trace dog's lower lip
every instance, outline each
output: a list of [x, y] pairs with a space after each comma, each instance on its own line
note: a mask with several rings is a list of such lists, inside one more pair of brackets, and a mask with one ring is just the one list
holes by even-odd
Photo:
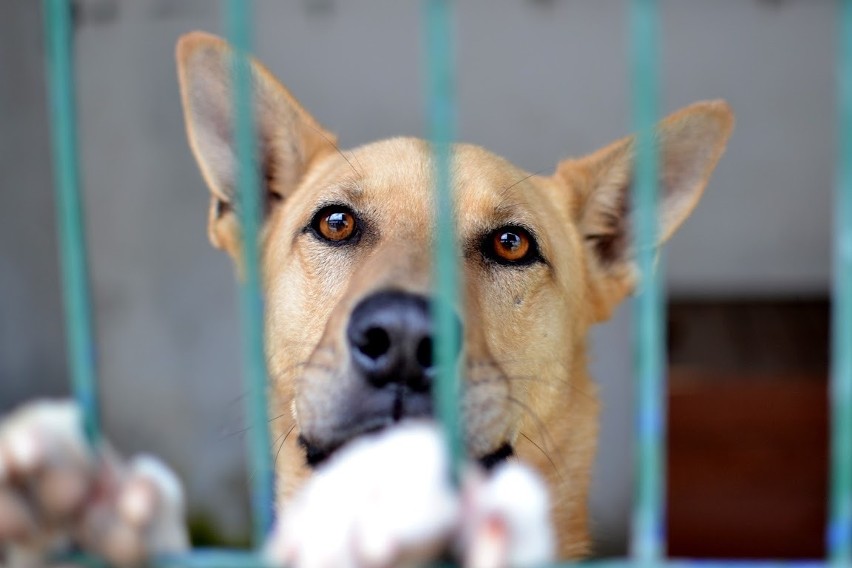
[[512, 446], [507, 442], [500, 446], [494, 451], [479, 458], [478, 461], [485, 470], [490, 471], [498, 465], [506, 461], [510, 457], [514, 456], [514, 451]]
[[305, 456], [306, 462], [309, 467], [314, 468], [320, 465], [328, 459], [337, 448], [324, 448], [312, 443], [306, 438], [301, 435], [298, 438], [298, 443], [305, 451]]
[[[309, 467], [315, 468], [321, 465], [331, 457], [345, 442], [324, 448], [312, 443], [306, 438], [300, 435], [298, 439], [299, 445], [305, 450], [306, 462]], [[506, 442], [490, 453], [481, 457], [476, 460], [486, 471], [490, 471], [510, 458], [514, 456], [514, 450], [511, 444]], [[383, 430], [383, 427], [377, 427], [369, 431], [365, 431], [358, 435], [368, 434]]]
[[309, 467], [315, 468], [321, 465], [331, 457], [343, 446], [349, 442], [362, 436], [376, 433], [384, 430], [387, 426], [387, 422], [383, 421], [367, 425], [345, 439], [327, 444], [322, 446], [311, 441], [303, 435], [298, 436], [298, 443], [305, 451], [306, 462]]

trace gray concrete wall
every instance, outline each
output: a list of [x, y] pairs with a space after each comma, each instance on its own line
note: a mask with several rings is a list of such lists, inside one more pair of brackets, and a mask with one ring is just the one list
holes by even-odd
[[[150, 450], [167, 457], [187, 481], [195, 509], [214, 512], [232, 534], [245, 528], [243, 449], [238, 431], [242, 424], [238, 339], [233, 280], [227, 258], [208, 247], [205, 234], [206, 192], [185, 143], [174, 70], [173, 47], [178, 35], [191, 29], [221, 30], [215, 3], [208, 0], [80, 0], [77, 49], [82, 155], [106, 420], [110, 434], [125, 451]], [[668, 111], [702, 98], [726, 97], [738, 113], [738, 129], [701, 206], [667, 249], [671, 291], [683, 295], [804, 295], [825, 292], [828, 283], [831, 179], [833, 171], [834, 3], [828, 0], [663, 0], [664, 109]], [[531, 171], [549, 171], [561, 157], [588, 152], [629, 131], [625, 1], [619, 0], [467, 0], [459, 4], [460, 138], [487, 146]], [[38, 3], [31, 0], [4, 0], [0, 5], [0, 399], [0, 410], [28, 396], [63, 393], [66, 378], [54, 241]], [[393, 0], [257, 0], [257, 53], [346, 147], [397, 134], [424, 135], [418, 3]], [[623, 549], [630, 489], [630, 314], [627, 308], [595, 332], [593, 365], [604, 399], [604, 419], [593, 503], [596, 531], [603, 550]]]

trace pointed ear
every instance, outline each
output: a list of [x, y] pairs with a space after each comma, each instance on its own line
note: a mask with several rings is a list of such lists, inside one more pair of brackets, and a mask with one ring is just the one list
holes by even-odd
[[[181, 36], [176, 49], [178, 75], [189, 143], [211, 193], [209, 236], [214, 246], [225, 249], [236, 258], [239, 254], [239, 228], [235, 208], [237, 204], [235, 193], [237, 162], [233, 133], [234, 121], [232, 90], [232, 71], [233, 53], [229, 45], [218, 37], [200, 31]], [[258, 145], [258, 178], [263, 185], [265, 215], [287, 198], [314, 162], [335, 149], [335, 138], [320, 126], [266, 68], [252, 59], [251, 65], [253, 109]]]
[[[637, 278], [633, 247], [631, 197], [634, 164], [635, 142], [633, 136], [616, 142], [584, 158], [560, 162], [555, 178], [567, 185], [572, 197], [574, 218], [585, 244], [588, 259], [593, 297], [597, 305], [598, 319], [607, 319], [615, 305], [633, 290]], [[723, 100], [696, 103], [669, 116], [658, 125], [656, 135], [660, 159], [658, 244], [665, 242], [689, 215], [697, 203], [724, 149], [734, 125], [733, 112]]]

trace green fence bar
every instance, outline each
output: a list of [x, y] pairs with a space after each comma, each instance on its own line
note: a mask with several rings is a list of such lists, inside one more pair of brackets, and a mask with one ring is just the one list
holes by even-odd
[[832, 310], [831, 425], [831, 450], [830, 517], [827, 532], [827, 544], [829, 559], [834, 566], [852, 566], [852, 0], [841, 0], [838, 64], [839, 94], [839, 150], [835, 234], [834, 284]]
[[100, 434], [96, 358], [88, 277], [88, 266], [80, 188], [72, 37], [71, 8], [69, 0], [43, 0], [48, 95], [51, 121], [52, 149], [56, 199], [56, 211], [67, 348], [74, 394], [83, 413], [84, 429], [88, 440], [94, 444], [99, 440]]
[[665, 358], [663, 338], [664, 309], [662, 279], [655, 265], [657, 254], [657, 213], [658, 159], [653, 127], [657, 119], [658, 83], [658, 8], [656, 0], [632, 0], [630, 9], [632, 86], [632, 109], [637, 137], [634, 179], [635, 231], [637, 262], [641, 274], [638, 292], [634, 305], [634, 351], [637, 386], [636, 474], [631, 552], [634, 559], [644, 564], [660, 562], [665, 553], [663, 509], [664, 505], [665, 372]]
[[240, 297], [245, 379], [247, 383], [246, 410], [250, 423], [249, 450], [252, 507], [254, 522], [254, 540], [256, 547], [263, 544], [273, 522], [274, 494], [274, 476], [267, 419], [268, 409], [266, 391], [268, 387], [263, 337], [263, 300], [260, 277], [258, 236], [262, 206], [262, 192], [256, 167], [258, 150], [253, 117], [251, 69], [249, 57], [251, 42], [251, 2], [247, 0], [226, 0], [225, 11], [227, 34], [234, 50], [233, 83], [233, 100], [235, 116], [234, 134], [239, 166], [237, 182], [242, 239], [243, 269], [244, 277], [240, 287]]
[[434, 352], [437, 370], [434, 397], [437, 414], [444, 428], [452, 462], [453, 475], [456, 480], [464, 452], [464, 447], [460, 414], [461, 384], [456, 368], [458, 345], [461, 340], [455, 318], [456, 295], [459, 287], [458, 261], [459, 255], [455, 237], [454, 206], [451, 173], [451, 145], [454, 139], [456, 113], [453, 32], [453, 4], [451, 0], [424, 0], [423, 34], [425, 39], [425, 61], [429, 131], [433, 149], [434, 163], [436, 226], [433, 272], [434, 282], [434, 298], [432, 309], [435, 326]]

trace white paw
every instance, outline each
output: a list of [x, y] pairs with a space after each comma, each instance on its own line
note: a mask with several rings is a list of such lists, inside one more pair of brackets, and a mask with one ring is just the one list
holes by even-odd
[[516, 462], [510, 462], [499, 465], [489, 477], [484, 477], [481, 472], [475, 471], [468, 475], [463, 486], [463, 500], [464, 504], [461, 537], [461, 548], [465, 566], [473, 568], [520, 567], [543, 565], [555, 560], [555, 537], [550, 519], [550, 508], [547, 490], [542, 480], [528, 467]]
[[342, 449], [312, 477], [304, 488], [287, 507], [268, 545], [268, 555], [273, 562], [304, 568], [347, 567], [377, 567], [394, 566], [432, 559], [442, 551], [458, 520], [459, 504], [447, 474], [447, 459], [440, 439], [432, 426], [409, 424], [354, 442]]
[[58, 553], [72, 543], [117, 565], [126, 566], [138, 564], [152, 554], [183, 552], [189, 544], [183, 524], [184, 503], [181, 486], [172, 472], [155, 458], [141, 456], [125, 463], [106, 445], [93, 452], [84, 439], [80, 414], [74, 403], [46, 401], [28, 404], [0, 421], [0, 559], [4, 555], [12, 566], [42, 565], [45, 557]]
[[468, 566], [487, 568], [506, 566], [527, 566], [552, 560], [554, 547], [547, 494], [543, 484], [531, 470], [519, 464], [505, 464], [488, 477], [471, 465], [460, 494], [451, 484], [448, 474], [448, 460], [438, 428], [430, 424], [403, 424], [379, 435], [355, 441], [341, 450], [311, 478], [299, 494], [287, 505], [266, 549], [270, 562], [299, 568], [362, 567], [376, 568], [418, 564], [439, 559], [442, 554], [453, 553]]

